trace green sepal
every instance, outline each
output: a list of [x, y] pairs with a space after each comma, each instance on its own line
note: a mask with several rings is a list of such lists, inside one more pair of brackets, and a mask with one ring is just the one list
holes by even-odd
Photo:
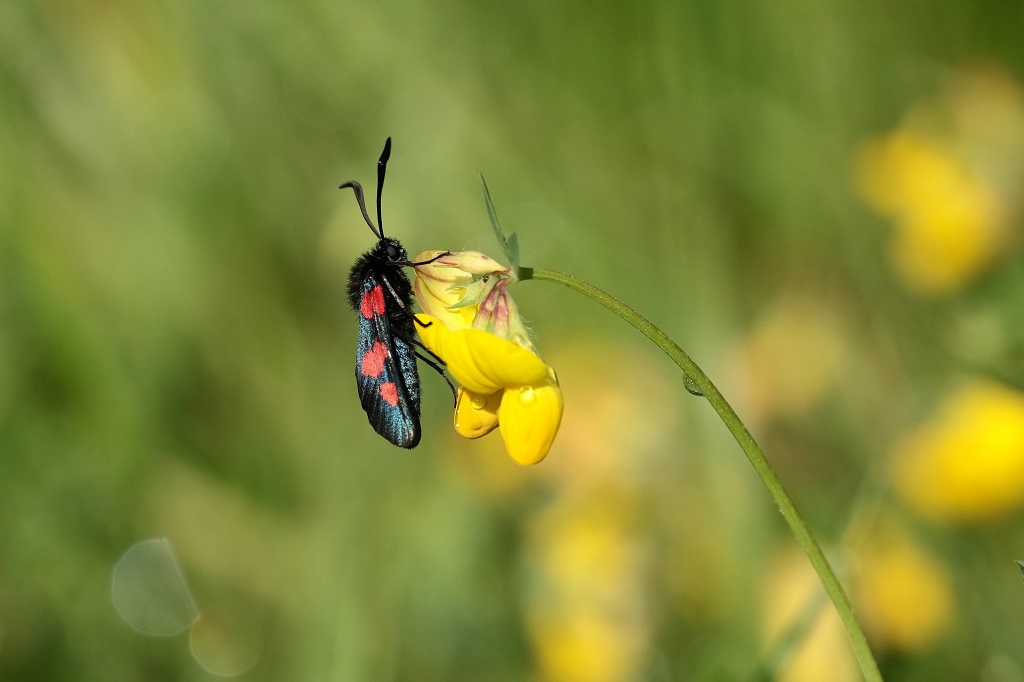
[[488, 276], [463, 285], [458, 285], [453, 287], [449, 287], [449, 291], [456, 289], [462, 289], [464, 293], [460, 300], [454, 304], [446, 307], [446, 309], [451, 310], [469, 306], [479, 306], [494, 287], [499, 280], [505, 278], [497, 274], [493, 274]]
[[446, 307], [449, 311], [464, 307], [479, 305], [484, 299], [489, 288], [485, 289], [481, 280], [478, 280], [471, 283], [448, 289], [462, 288], [465, 292], [458, 302]]

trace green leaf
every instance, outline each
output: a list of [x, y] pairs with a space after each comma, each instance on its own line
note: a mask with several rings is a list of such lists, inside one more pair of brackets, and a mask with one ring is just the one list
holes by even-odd
[[510, 264], [515, 272], [519, 273], [519, 248], [517, 235], [516, 233], [512, 233], [507, 237], [505, 250]]
[[505, 256], [513, 270], [518, 274], [519, 270], [519, 254], [518, 241], [514, 233], [506, 239], [499, 223], [485, 178], [481, 172], [480, 176], [483, 187], [487, 211], [494, 233]]

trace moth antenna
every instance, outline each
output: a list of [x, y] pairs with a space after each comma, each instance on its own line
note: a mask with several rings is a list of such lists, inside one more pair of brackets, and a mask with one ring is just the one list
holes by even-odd
[[[361, 185], [355, 180], [346, 182], [339, 186], [339, 189], [352, 188], [364, 219], [374, 234], [379, 239], [383, 239], [383, 234], [372, 222], [366, 210], [363, 191]], [[378, 195], [378, 213], [379, 211], [379, 193]]]
[[378, 179], [376, 203], [378, 222], [380, 229], [380, 239], [384, 236], [381, 209], [381, 199], [386, 170], [386, 166], [390, 156], [391, 148], [391, 138], [388, 137], [381, 155], [378, 161]]

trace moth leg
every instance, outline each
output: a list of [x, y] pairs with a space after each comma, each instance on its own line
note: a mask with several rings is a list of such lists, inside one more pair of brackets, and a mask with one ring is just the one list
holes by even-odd
[[394, 301], [399, 308], [410, 314], [407, 307], [386, 276], [382, 274], [381, 279], [391, 294]]
[[388, 280], [386, 276], [382, 276], [381, 278], [391, 294], [395, 303], [404, 314], [412, 319], [414, 323], [424, 328], [431, 326], [432, 322], [423, 322], [418, 319], [400, 298], [393, 287]]
[[[424, 357], [418, 350], [414, 350], [415, 355], [422, 360], [441, 375], [449, 386], [453, 393], [453, 395], [457, 400], [457, 392], [455, 387], [445, 373], [440, 365], [444, 365], [443, 360], [414, 338], [412, 342], [429, 353], [432, 358]], [[429, 327], [432, 323], [421, 322], [409, 309], [401, 299], [387, 278], [383, 274], [381, 278], [391, 294], [393, 299], [403, 313], [412, 318], [415, 323], [423, 327]]]
[[[418, 350], [414, 349], [414, 354], [443, 377], [453, 394], [453, 399], [455, 399], [457, 405], [457, 391], [455, 386], [444, 372], [443, 368], [432, 359], [421, 354]], [[431, 355], [436, 358], [437, 356], [427, 349], [423, 348]], [[417, 342], [417, 345], [422, 345]]]
[[413, 262], [407, 261], [396, 264], [406, 267], [414, 267], [429, 264], [434, 262], [442, 258], [452, 255], [451, 251], [446, 251], [432, 258], [425, 261], [417, 262]]
[[427, 347], [420, 341], [416, 338], [412, 339], [414, 345], [427, 352], [438, 364], [442, 366], [446, 366], [446, 364], [442, 358], [432, 351]]
[[385, 275], [381, 277], [381, 278], [391, 294], [395, 303], [402, 312], [413, 320], [417, 324], [424, 328], [428, 327], [433, 323], [429, 322], [425, 323], [419, 320], [409, 308], [401, 299]]

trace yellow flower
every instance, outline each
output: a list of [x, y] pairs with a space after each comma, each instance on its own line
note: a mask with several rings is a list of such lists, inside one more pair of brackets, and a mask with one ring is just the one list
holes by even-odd
[[908, 505], [923, 514], [939, 520], [954, 521], [988, 521], [1003, 517], [1024, 507], [1024, 394], [995, 382], [979, 381], [960, 388], [951, 395], [935, 419], [906, 436], [895, 448], [892, 472], [895, 488]]
[[418, 253], [413, 261], [425, 263], [416, 267], [415, 296], [424, 313], [417, 316], [423, 324], [416, 327], [425, 346], [441, 358], [459, 385], [454, 422], [456, 432], [467, 438], [480, 438], [499, 426], [509, 455], [519, 464], [528, 465], [541, 461], [549, 451], [560, 424], [564, 405], [556, 374], [535, 352], [506, 287], [516, 280], [511, 270], [479, 252], [457, 252], [432, 260], [444, 252], [434, 250]]
[[424, 344], [444, 361], [459, 384], [454, 422], [456, 431], [467, 438], [480, 438], [499, 425], [509, 454], [520, 464], [534, 464], [546, 456], [562, 419], [563, 403], [555, 372], [537, 356], [507, 290], [508, 284], [515, 281], [512, 271], [480, 252], [458, 252], [435, 259], [442, 251], [423, 251], [413, 259], [424, 264], [416, 267], [415, 294], [424, 314], [420, 321], [434, 320], [437, 324], [417, 327]]
[[476, 438], [485, 435], [499, 425], [509, 455], [517, 462], [524, 465], [537, 463], [545, 457], [551, 446], [560, 424], [563, 410], [563, 400], [554, 370], [547, 365], [533, 352], [493, 334], [477, 329], [459, 329], [452, 331], [438, 318], [420, 313], [417, 317], [426, 326], [416, 325], [424, 345], [443, 359], [452, 375], [460, 385], [455, 416], [455, 429], [466, 438]]

